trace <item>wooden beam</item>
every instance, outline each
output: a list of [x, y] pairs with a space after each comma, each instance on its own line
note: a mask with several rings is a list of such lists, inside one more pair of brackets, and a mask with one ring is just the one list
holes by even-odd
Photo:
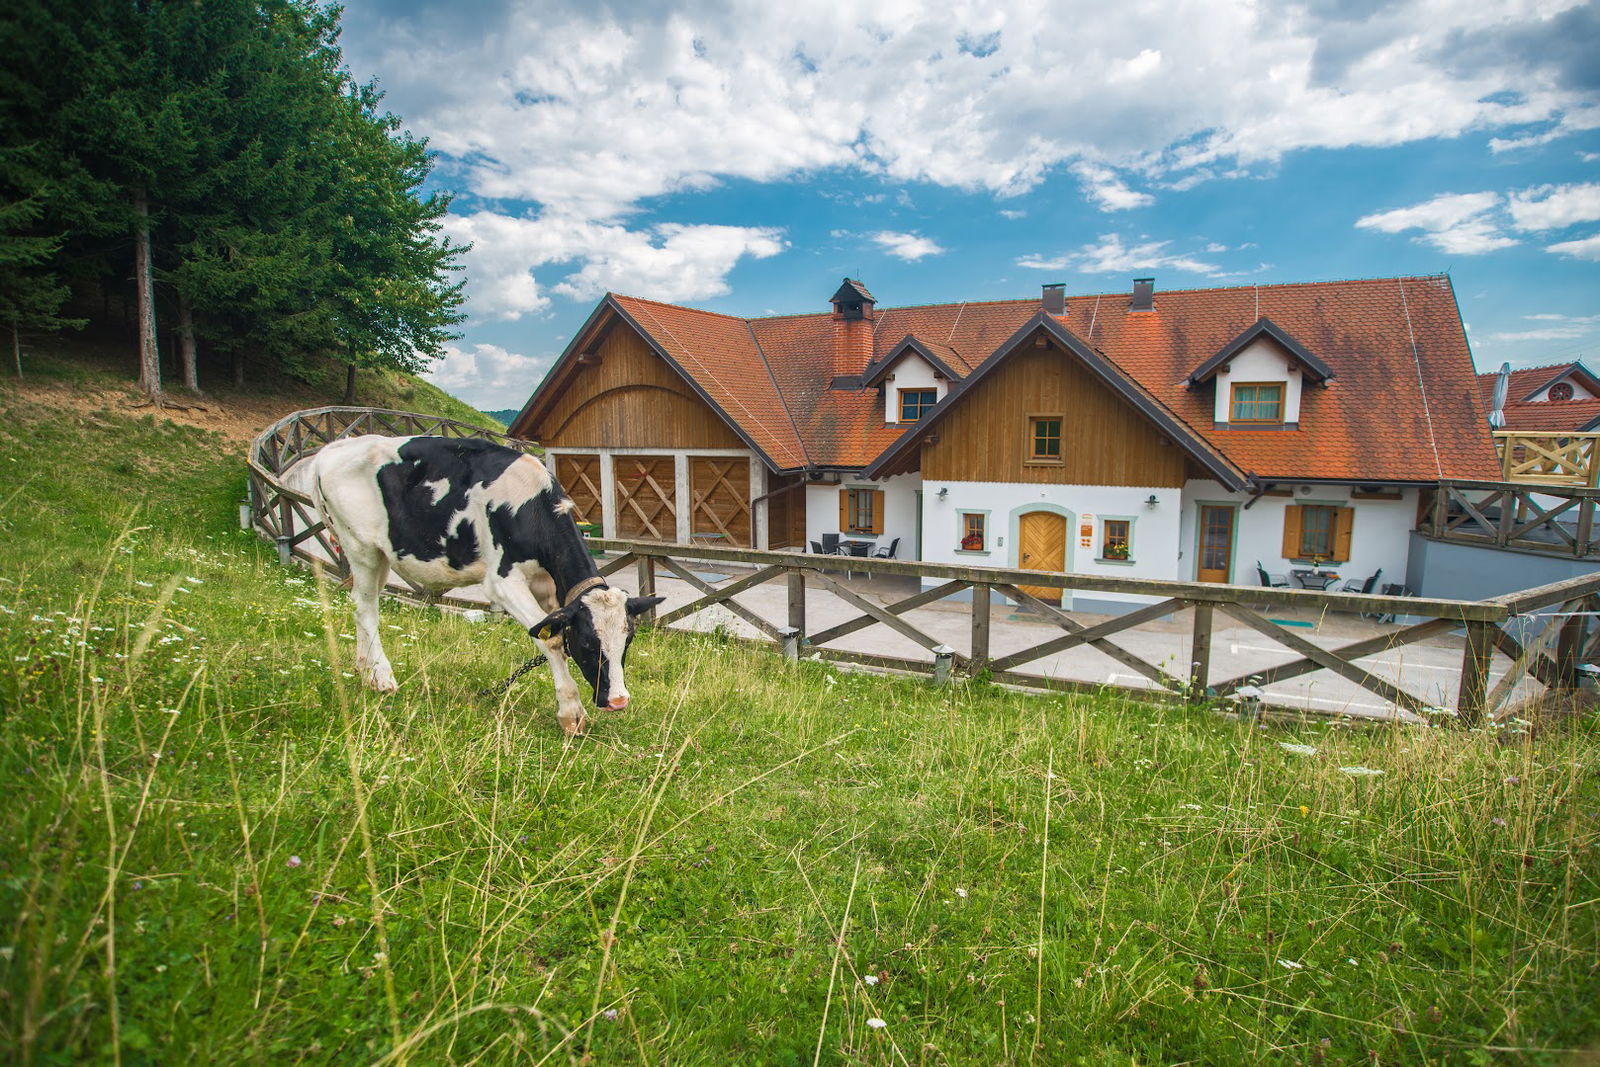
[[1412, 712], [1421, 712], [1426, 704], [1420, 699], [1329, 651], [1240, 605], [1229, 604], [1221, 606], [1224, 612], [1260, 633], [1362, 687]]
[[1488, 676], [1494, 647], [1493, 624], [1475, 621], [1466, 623], [1467, 638], [1464, 644], [1460, 686], [1457, 704], [1458, 720], [1464, 727], [1478, 726], [1484, 715]]
[[1210, 669], [1214, 606], [1207, 603], [1195, 603], [1193, 608], [1191, 655], [1188, 694], [1191, 703], [1203, 703], [1209, 697], [1207, 692]]
[[[1082, 629], [1065, 637], [1057, 638], [995, 660], [992, 665], [994, 671], [1006, 671], [1020, 664], [1033, 661], [1079, 645], [1089, 643], [1171, 613], [1183, 604], [1177, 600], [1167, 600], [1144, 607], [1093, 626]], [[1183, 688], [1180, 682], [1175, 688]]]
[[[901, 615], [917, 608], [946, 598], [967, 587], [965, 582], [955, 581], [942, 584], [886, 606], [884, 610], [895, 615]], [[875, 624], [875, 620], [864, 615], [812, 635], [811, 640], [818, 644], [827, 643]]]
[[[1108, 640], [1098, 637], [1088, 642], [1094, 648], [1166, 689], [1177, 691], [1184, 687], [1181, 681]], [[1069, 616], [1055, 605], [1042, 601], [1013, 585], [1003, 585], [995, 588], [1002, 594], [1015, 600], [1021, 606], [1043, 616], [1061, 629], [1074, 634], [1081, 633], [1089, 627]]]
[[[825, 587], [860, 611], [924, 648], [930, 651], [943, 645], [943, 641], [931, 637], [875, 604], [866, 600], [831, 575], [819, 572], [816, 577]], [[956, 665], [965, 669], [968, 661], [966, 657], [956, 655]], [[813, 638], [814, 645], [821, 644], [820, 640]]]
[[[1330, 651], [1344, 660], [1351, 661], [1452, 631], [1460, 627], [1460, 623], [1453, 620], [1437, 619], [1415, 624], [1380, 636], [1349, 644]], [[1307, 657], [1286, 664], [1250, 672], [1213, 686], [1218, 696], [1225, 696], [1248, 684], [1261, 687], [1323, 669], [1324, 665]]]

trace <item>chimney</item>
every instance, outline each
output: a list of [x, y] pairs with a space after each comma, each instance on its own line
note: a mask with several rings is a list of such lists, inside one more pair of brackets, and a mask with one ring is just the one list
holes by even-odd
[[1133, 280], [1132, 294], [1129, 308], [1129, 312], [1144, 312], [1153, 311], [1153, 300], [1154, 278], [1138, 278]]
[[873, 355], [875, 299], [860, 282], [847, 277], [830, 299], [833, 307], [832, 322], [833, 339], [830, 370], [834, 388], [859, 388], [859, 383], [837, 382], [840, 378], [859, 378], [871, 361]]
[[1057, 316], [1066, 315], [1064, 283], [1051, 283], [1042, 285], [1042, 309], [1044, 313]]

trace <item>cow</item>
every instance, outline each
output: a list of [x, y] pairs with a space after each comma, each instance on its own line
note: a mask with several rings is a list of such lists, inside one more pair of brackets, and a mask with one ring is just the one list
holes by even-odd
[[379, 634], [379, 597], [391, 570], [421, 590], [439, 592], [480, 583], [490, 599], [528, 631], [549, 663], [557, 694], [559, 723], [570, 738], [584, 733], [586, 713], [567, 663], [572, 659], [592, 688], [596, 708], [622, 709], [631, 701], [623, 668], [638, 616], [663, 600], [659, 597], [631, 597], [607, 584], [599, 573], [573, 517], [575, 506], [538, 458], [482, 439], [364, 435], [333, 441], [311, 458], [310, 494], [349, 564], [357, 628], [356, 661], [368, 685], [383, 693], [398, 688]]

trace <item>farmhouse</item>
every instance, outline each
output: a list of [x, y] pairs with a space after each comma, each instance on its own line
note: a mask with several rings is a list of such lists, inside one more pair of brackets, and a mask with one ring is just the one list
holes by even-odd
[[[1566, 363], [1513, 370], [1507, 376], [1507, 388], [1502, 412], [1505, 430], [1528, 433], [1591, 432], [1600, 426], [1600, 380], [1578, 360]], [[1480, 393], [1486, 410], [1492, 410], [1500, 373], [1478, 375]]]
[[[1135, 280], [1131, 292], [1070, 296], [1048, 284], [1038, 299], [882, 308], [862, 282], [846, 279], [818, 313], [745, 319], [615, 294], [607, 294], [514, 421], [511, 433], [541, 442], [583, 517], [614, 537], [804, 550], [840, 541], [856, 553], [1039, 570], [1255, 584], [1263, 571], [1319, 586], [1331, 569], [1343, 580], [1404, 576], [1422, 488], [1444, 479], [1494, 479], [1499, 469], [1451, 281], [1434, 276], [1157, 292], [1152, 279]], [[1071, 608], [1120, 610], [1080, 598]]]

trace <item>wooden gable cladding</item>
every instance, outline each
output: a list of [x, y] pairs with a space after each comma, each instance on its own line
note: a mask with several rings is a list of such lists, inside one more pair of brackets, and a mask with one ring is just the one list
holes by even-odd
[[675, 500], [676, 483], [674, 458], [670, 456], [620, 456], [615, 459], [614, 469], [616, 498], [617, 534], [620, 538], [672, 542], [677, 540]]
[[600, 523], [602, 510], [600, 506], [603, 495], [601, 489], [600, 457], [596, 454], [560, 454], [550, 458], [555, 477], [575, 506], [574, 519], [580, 523]]
[[715, 410], [705, 403], [674, 369], [661, 359], [631, 327], [618, 321], [607, 331], [591, 356], [581, 356], [547, 411], [528, 434], [549, 447], [744, 449], [746, 445]]
[[[920, 466], [924, 480], [936, 480], [1181, 487], [1192, 464], [1184, 450], [1166, 441], [1149, 419], [1120, 397], [1070, 353], [1054, 345], [1039, 347], [1029, 344], [988, 375], [936, 428], [936, 440], [923, 445]], [[1030, 417], [1060, 416], [1060, 462], [1030, 463], [1032, 443]]]
[[751, 547], [753, 533], [750, 492], [751, 480], [751, 460], [742, 456], [728, 457], [691, 457], [690, 462], [690, 479], [692, 490], [690, 524], [692, 540], [714, 540], [723, 545]]

